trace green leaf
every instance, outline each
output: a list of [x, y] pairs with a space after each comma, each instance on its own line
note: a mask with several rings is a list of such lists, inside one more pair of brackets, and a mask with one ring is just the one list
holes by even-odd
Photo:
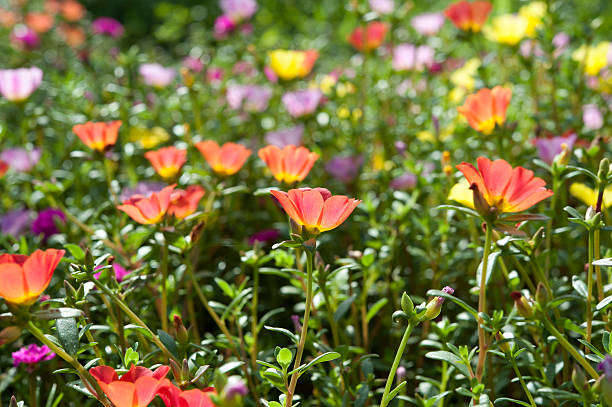
[[469, 378], [470, 376], [468, 368], [458, 356], [450, 352], [446, 351], [434, 351], [428, 352], [425, 356], [431, 359], [445, 361], [450, 363], [465, 376]]
[[451, 205], [442, 205], [435, 207], [435, 209], [439, 209], [456, 210], [467, 214], [471, 216], [478, 217], [479, 217], [479, 214], [475, 211], [469, 208], [459, 206]]
[[368, 399], [368, 397], [370, 389], [368, 385], [364, 384], [363, 384], [358, 387], [354, 407], [364, 407]]
[[[486, 280], [487, 285], [489, 281], [496, 263], [497, 259], [501, 254], [501, 252], [494, 252], [490, 254], [489, 254], [487, 263]], [[483, 262], [482, 264], [482, 260], [478, 267], [477, 272], [477, 281], [480, 286]]]
[[232, 370], [236, 369], [244, 364], [244, 362], [240, 361], [235, 361], [233, 362], [229, 362], [223, 365], [217, 369], [219, 372], [225, 374]]
[[220, 278], [216, 277], [215, 276], [214, 280], [217, 285], [222, 289], [225, 294], [226, 295], [231, 298], [234, 298], [234, 292], [230, 285], [224, 280]]
[[527, 407], [531, 407], [531, 405], [529, 403], [518, 400], [513, 399], [504, 397], [500, 398], [499, 398], [494, 401], [494, 404], [497, 404], [499, 402], [510, 402], [521, 405]]
[[81, 247], [75, 244], [64, 244], [64, 247], [69, 250], [73, 257], [79, 262], [80, 262], [84, 259], [85, 255], [84, 251], [81, 248]]
[[264, 328], [271, 331], [275, 332], [280, 333], [286, 336], [293, 342], [297, 345], [299, 341], [298, 336], [286, 329], [277, 327], [273, 327], [264, 325]]
[[575, 290], [584, 298], [588, 298], [587, 287], [585, 283], [581, 280], [580, 280], [578, 276], [574, 275], [573, 277], [572, 275], [572, 285]]
[[351, 305], [355, 300], [357, 296], [358, 295], [354, 294], [348, 298], [340, 303], [334, 313], [334, 321], [338, 322], [339, 320], [343, 318], [343, 317], [349, 309]]
[[125, 353], [123, 363], [124, 363], [124, 367], [128, 369], [130, 368], [131, 364], [137, 365], [140, 358], [139, 353], [132, 348], [130, 347], [128, 348], [127, 348]]
[[293, 358], [293, 353], [287, 348], [282, 348], [278, 353], [277, 358], [276, 356], [277, 361], [279, 364], [283, 369], [287, 369], [291, 363], [291, 362]]
[[605, 259], [600, 259], [593, 262], [592, 264], [596, 266], [601, 266], [612, 267], [612, 258], [603, 258]]
[[600, 311], [601, 310], [607, 308], [612, 302], [612, 295], [605, 298], [596, 305], [596, 310]]
[[[340, 353], [336, 352], [327, 352], [321, 355], [320, 355], [305, 365], [300, 366], [297, 370], [300, 375], [304, 373], [317, 364], [333, 360], [340, 358]], [[291, 374], [295, 373], [295, 370], [289, 373]]]
[[564, 211], [565, 211], [573, 217], [579, 220], [584, 220], [584, 219], [583, 215], [579, 213], [576, 209], [570, 206], [566, 206], [565, 208], [564, 206]]
[[387, 398], [387, 402], [389, 402], [394, 399], [399, 392], [407, 385], [407, 381], [403, 381], [389, 393]]
[[178, 349], [175, 341], [173, 337], [171, 336], [166, 332], [160, 329], [156, 332], [160, 340], [163, 344], [174, 356], [178, 357]]
[[60, 342], [65, 351], [71, 355], [75, 355], [78, 351], [79, 347], [79, 342], [78, 329], [76, 321], [74, 318], [58, 318], [55, 323], [57, 331], [57, 335]]
[[366, 321], [368, 322], [388, 303], [388, 299], [386, 298], [380, 298], [375, 304], [371, 306], [367, 313], [366, 317]]
[[70, 308], [53, 308], [55, 309], [40, 310], [35, 312], [33, 315], [36, 319], [41, 320], [50, 320], [70, 318], [74, 318], [79, 317], [84, 315], [84, 312], [78, 309]]

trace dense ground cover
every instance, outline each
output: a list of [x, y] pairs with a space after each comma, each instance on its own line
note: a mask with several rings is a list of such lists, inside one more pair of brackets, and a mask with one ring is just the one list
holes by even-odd
[[52, 407], [86, 405], [123, 406], [396, 406], [515, 405], [534, 406], [612, 406], [612, 345], [609, 307], [612, 303], [610, 229], [612, 194], [609, 131], [612, 83], [611, 5], [604, 1], [405, 2], [397, 0], [284, 2], [269, 0], [222, 0], [218, 3], [158, 3], [141, 13], [124, 13], [121, 3], [80, 3], [74, 0], [10, 1], [0, 4], [0, 140], [0, 298], [0, 399], [3, 404]]

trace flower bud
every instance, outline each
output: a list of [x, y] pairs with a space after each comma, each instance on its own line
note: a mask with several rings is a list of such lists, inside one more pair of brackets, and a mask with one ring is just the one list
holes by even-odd
[[397, 382], [400, 383], [405, 379], [406, 375], [406, 370], [404, 366], [399, 366], [396, 371], [396, 374]]
[[498, 331], [495, 335], [496, 339], [499, 343], [499, 348], [507, 355], [511, 353], [511, 348], [509, 342], [504, 339], [507, 339], [503, 333]]
[[184, 346], [189, 343], [189, 335], [188, 331], [184, 325], [180, 316], [178, 315], [174, 315], [173, 322], [176, 335], [176, 339], [178, 343]]
[[533, 319], [534, 315], [533, 308], [527, 299], [520, 292], [516, 291], [511, 293], [511, 297], [513, 298], [516, 307], [519, 314], [526, 319]]
[[584, 393], [588, 388], [588, 381], [582, 369], [578, 365], [574, 365], [574, 369], [573, 369], [571, 378], [574, 386], [580, 394]]
[[[422, 318], [422, 320], [432, 320], [438, 317], [441, 311], [442, 305], [444, 301], [444, 297], [436, 296], [427, 304], [425, 313]], [[454, 289], [447, 286], [443, 288], [443, 291], [449, 294], [454, 294]]]
[[541, 309], [545, 307], [548, 301], [548, 291], [542, 282], [539, 282], [537, 286], [535, 298], [536, 298], [536, 302], [540, 305]]
[[19, 338], [21, 334], [21, 328], [17, 326], [10, 326], [6, 327], [0, 331], [0, 345], [2, 345], [13, 342]]
[[571, 151], [569, 147], [566, 143], [562, 143], [561, 145], [562, 151], [555, 156], [552, 162], [558, 166], [564, 166], [568, 165], [571, 157]]
[[451, 176], [453, 171], [453, 170], [452, 166], [448, 165], [445, 165], [443, 169], [444, 172], [446, 176]]
[[195, 81], [193, 74], [187, 68], [183, 67], [180, 71], [182, 77], [185, 85], [188, 88], [192, 88], [193, 85]]
[[449, 151], [445, 150], [442, 154], [442, 162], [445, 166], [446, 165], [450, 164], [451, 155]]
[[226, 385], [223, 391], [224, 399], [226, 403], [231, 403], [232, 406], [236, 406], [241, 405], [241, 398], [248, 394], [248, 388], [242, 379], [238, 376], [231, 376], [228, 380]]
[[492, 216], [491, 207], [485, 199], [481, 191], [480, 192], [477, 183], [472, 183], [469, 189], [473, 191], [473, 199], [474, 207], [479, 214], [486, 220], [490, 220], [491, 216]]
[[404, 292], [401, 299], [401, 307], [404, 312], [408, 315], [411, 315], [414, 311], [414, 305], [411, 299], [408, 294]]
[[600, 182], [605, 184], [607, 181], [607, 177], [610, 171], [611, 167], [610, 162], [608, 158], [603, 158], [600, 162], [600, 163], [597, 176], [598, 177]]
[[12, 395], [10, 400], [9, 407], [18, 407], [18, 403], [14, 395]]

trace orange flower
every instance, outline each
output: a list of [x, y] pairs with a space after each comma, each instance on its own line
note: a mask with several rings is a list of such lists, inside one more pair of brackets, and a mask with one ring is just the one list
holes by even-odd
[[167, 406], [180, 407], [216, 407], [208, 394], [214, 394], [214, 388], [208, 388], [203, 390], [197, 389], [187, 390], [183, 390], [171, 384], [161, 389], [159, 395]]
[[171, 196], [176, 185], [171, 185], [158, 192], [153, 192], [147, 197], [140, 195], [135, 195], [124, 201], [122, 205], [117, 206], [117, 209], [126, 213], [135, 221], [142, 224], [155, 224], [161, 221], [167, 212], [171, 202]]
[[54, 23], [54, 17], [50, 14], [39, 12], [31, 12], [26, 15], [25, 20], [27, 26], [33, 30], [39, 33], [44, 33], [50, 30]]
[[122, 123], [121, 121], [115, 121], [110, 123], [100, 122], [87, 122], [83, 124], [78, 124], [73, 127], [73, 131], [81, 140], [84, 143], [95, 151], [102, 152], [109, 146], [113, 146], [116, 142], [118, 134], [118, 130]]
[[[477, 162], [478, 169], [469, 163], [463, 163], [456, 166], [462, 172], [474, 191], [476, 187], [490, 208], [496, 208], [499, 213], [524, 211], [539, 202], [553, 195], [553, 191], [546, 189], [546, 184], [544, 180], [534, 176], [534, 172], [521, 167], [512, 168], [509, 163], [501, 159], [492, 161], [484, 157], [478, 157]], [[474, 203], [478, 210], [478, 205], [475, 198]]]
[[239, 171], [251, 153], [251, 150], [239, 144], [230, 142], [224, 144], [220, 147], [215, 141], [207, 140], [195, 144], [196, 147], [204, 157], [208, 163], [216, 173], [223, 175], [232, 175]]
[[311, 152], [306, 147], [297, 147], [294, 145], [288, 145], [281, 149], [275, 145], [270, 145], [259, 150], [258, 155], [266, 164], [277, 181], [289, 184], [293, 183], [297, 181], [302, 181], [308, 174], [313, 166], [315, 161], [319, 158], [318, 154]]
[[476, 1], [469, 3], [468, 1], [462, 0], [447, 7], [444, 13], [447, 18], [451, 20], [454, 25], [458, 28], [465, 31], [479, 32], [491, 11], [492, 9], [492, 4], [488, 1]]
[[170, 146], [158, 149], [159, 150], [146, 152], [144, 155], [151, 163], [151, 164], [160, 176], [166, 179], [172, 179], [177, 175], [186, 161], [187, 151]]
[[155, 371], [139, 366], [132, 365], [129, 371], [120, 378], [112, 367], [108, 366], [98, 366], [89, 370], [90, 374], [95, 378], [102, 390], [115, 407], [147, 407], [155, 397], [166, 387], [171, 385], [170, 381], [165, 377], [170, 369], [168, 366], [160, 366]]
[[364, 37], [364, 31], [363, 27], [358, 27], [353, 30], [348, 39], [351, 44], [358, 50], [364, 52], [369, 52], [379, 47], [383, 42], [389, 27], [386, 23], [374, 21], [368, 24], [365, 30], [365, 40]]
[[168, 211], [168, 215], [173, 215], [178, 219], [182, 219], [194, 213], [195, 212], [200, 201], [205, 194], [205, 190], [201, 187], [196, 185], [192, 185], [183, 190], [178, 189], [173, 191], [170, 200], [171, 202]]
[[86, 35], [82, 28], [76, 26], [72, 26], [68, 24], [62, 24], [59, 28], [60, 32], [66, 43], [70, 46], [75, 48], [82, 44], [86, 40]]
[[0, 296], [10, 303], [28, 305], [34, 303], [39, 296], [48, 286], [50, 282], [54, 271], [65, 253], [65, 250], [48, 249], [44, 251], [38, 249], [29, 256], [5, 254], [0, 255]]
[[362, 202], [342, 195], [332, 196], [331, 192], [324, 188], [301, 188], [299, 189], [293, 189], [288, 192], [273, 190], [271, 192], [274, 197], [279, 201], [285, 211], [293, 221], [302, 226], [311, 234], [318, 234], [335, 228], [344, 222], [353, 211]]
[[466, 117], [470, 126], [486, 135], [491, 134], [494, 129], [496, 124], [500, 126], [505, 122], [506, 116], [506, 111], [510, 102], [512, 93], [511, 89], [505, 87], [497, 86], [492, 89], [483, 88], [476, 93], [468, 96], [463, 106], [457, 108], [458, 112]]
[[61, 5], [61, 12], [64, 18], [69, 21], [74, 22], [79, 21], [83, 17], [85, 13], [85, 9], [78, 1], [74, 0], [65, 0]]

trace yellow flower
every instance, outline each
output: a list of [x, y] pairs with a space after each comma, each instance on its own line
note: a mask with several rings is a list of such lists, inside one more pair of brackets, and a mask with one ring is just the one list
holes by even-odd
[[342, 106], [338, 108], [337, 113], [338, 117], [342, 119], [345, 119], [349, 117], [350, 113], [349, 109], [347, 107], [343, 106]]
[[453, 186], [449, 192], [448, 199], [455, 201], [467, 207], [474, 209], [473, 198], [473, 191], [469, 189], [470, 185], [467, 180], [463, 179], [463, 180]]
[[148, 149], [153, 148], [166, 141], [169, 140], [170, 136], [166, 130], [160, 127], [154, 127], [150, 130], [142, 127], [132, 127], [129, 134], [129, 139], [134, 142], [138, 142], [143, 148]]
[[516, 45], [526, 36], [529, 23], [527, 19], [520, 15], [512, 14], [504, 14], [496, 17], [492, 20], [491, 25], [485, 27], [484, 31], [485, 35], [489, 40], [508, 45]]
[[584, 64], [586, 74], [591, 75], [596, 75], [607, 65], [608, 59], [608, 55], [611, 51], [610, 49], [612, 44], [609, 42], [601, 42], [594, 46], [586, 46], [584, 45], [579, 48], [572, 54], [572, 58], [576, 61]]
[[462, 67], [454, 71], [450, 76], [450, 80], [455, 86], [463, 88], [469, 91], [473, 90], [475, 85], [475, 76], [480, 65], [480, 60], [476, 58], [472, 58], [465, 63]]
[[[572, 183], [569, 190], [571, 195], [572, 195], [587, 205], [595, 207], [597, 203], [598, 191], [589, 187], [584, 184], [580, 183]], [[603, 207], [608, 207], [612, 206], [612, 186], [608, 186], [604, 191], [603, 202]]]
[[530, 37], [534, 37], [536, 33], [536, 29], [542, 25], [542, 20], [546, 13], [546, 3], [540, 1], [536, 1], [524, 6], [519, 9], [519, 15], [523, 17], [527, 22], [526, 35]]
[[354, 121], [358, 121], [362, 116], [362, 110], [359, 108], [354, 108], [352, 112], [352, 118]]
[[337, 79], [332, 75], [325, 75], [321, 81], [319, 85], [319, 87], [323, 93], [327, 95], [331, 93], [332, 89], [336, 84], [337, 83]]
[[275, 73], [282, 79], [287, 80], [304, 77], [310, 73], [314, 64], [318, 57], [318, 51], [314, 50], [303, 51], [283, 50], [275, 50], [269, 52], [270, 66]]

